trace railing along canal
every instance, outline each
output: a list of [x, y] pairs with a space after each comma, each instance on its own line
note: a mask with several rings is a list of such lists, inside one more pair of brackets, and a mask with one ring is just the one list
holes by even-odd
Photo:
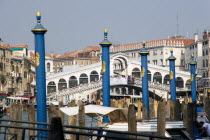
[[[22, 140], [28, 139], [27, 140], [41, 139], [54, 140], [70, 140], [70, 136], [68, 135], [74, 135], [76, 139], [76, 140], [80, 140], [81, 137], [85, 138], [89, 140], [99, 140], [103, 139], [107, 140], [111, 139], [122, 140], [139, 140], [146, 139], [151, 140], [156, 139], [175, 140], [177, 139], [166, 137], [137, 133], [126, 132], [109, 130], [105, 130], [104, 128], [82, 127], [77, 126], [65, 125], [62, 126], [61, 119], [58, 117], [56, 117], [52, 119], [51, 124], [49, 123], [41, 123], [37, 122], [21, 121], [5, 119], [0, 119], [1, 123], [0, 125], [1, 129], [0, 133], [1, 137], [2, 140], [7, 140], [9, 136], [11, 140], [17, 140], [17, 137], [18, 138]], [[30, 127], [26, 126], [22, 126], [22, 124], [47, 125], [47, 128]], [[36, 131], [36, 134], [32, 136], [29, 136], [26, 132], [30, 130]], [[22, 130], [22, 132], [18, 134], [13, 131], [13, 133], [9, 131], [11, 129]], [[21, 125], [16, 125], [2, 124], [2, 122], [8, 122], [6, 123], [14, 122]], [[70, 128], [76, 130], [74, 131], [69, 131]], [[43, 135], [43, 132], [47, 132], [46, 136]], [[84, 131], [79, 131], [79, 130], [83, 130]], [[38, 130], [39, 133], [37, 133]]]

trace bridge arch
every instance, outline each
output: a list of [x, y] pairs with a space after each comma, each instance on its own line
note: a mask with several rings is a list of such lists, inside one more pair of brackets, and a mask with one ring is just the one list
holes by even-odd
[[113, 75], [119, 74], [122, 75], [128, 75], [128, 69], [127, 71], [128, 64], [128, 60], [127, 56], [126, 56], [122, 54], [118, 54], [113, 56], [112, 56], [110, 64], [112, 66], [110, 70], [112, 76]]
[[58, 90], [62, 90], [67, 88], [67, 83], [65, 79], [61, 78], [58, 83]]
[[99, 80], [99, 76], [98, 72], [94, 70], [94, 72], [93, 70], [90, 74], [90, 82], [94, 82]]
[[57, 92], [56, 91], [56, 85], [54, 81], [50, 81], [47, 85], [47, 93]]
[[78, 81], [76, 77], [77, 76], [71, 76], [69, 79], [69, 88], [74, 87], [78, 85]]
[[176, 77], [176, 87], [183, 88], [184, 86], [184, 81], [182, 77]]
[[87, 74], [83, 73], [82, 73], [79, 78], [79, 84], [83, 84], [88, 83], [88, 78]]
[[153, 82], [162, 83], [162, 76], [160, 72], [155, 72], [153, 78]]

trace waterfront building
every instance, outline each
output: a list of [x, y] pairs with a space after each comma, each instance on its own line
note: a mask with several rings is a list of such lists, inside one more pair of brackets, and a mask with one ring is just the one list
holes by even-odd
[[0, 40], [0, 93], [2, 94], [6, 94], [12, 90], [11, 87], [11, 82], [9, 81], [12, 81], [11, 74], [10, 76], [11, 70], [10, 66], [11, 66], [12, 50], [9, 49], [9, 44], [3, 44]]
[[202, 38], [203, 39], [199, 39], [197, 32], [195, 35], [195, 42], [190, 44], [187, 47], [186, 45], [185, 62], [186, 62], [185, 67], [186, 71], [189, 71], [189, 64], [187, 64], [191, 61], [191, 57], [192, 53], [194, 55], [194, 59], [197, 63], [196, 68], [196, 74], [200, 76], [199, 80], [198, 78], [197, 86], [199, 89], [203, 89], [205, 86], [206, 88], [210, 86], [209, 83], [210, 82], [209, 79], [210, 68], [209, 66], [210, 58], [209, 54], [210, 44], [210, 32], [207, 31], [209, 30], [204, 30]]
[[35, 79], [34, 81], [35, 75], [35, 68], [34, 63], [27, 58], [27, 47], [29, 47], [25, 44], [15, 45], [4, 44], [1, 40], [0, 49], [0, 54], [1, 58], [0, 67], [0, 77], [1, 81], [0, 86], [0, 93], [6, 95], [11, 95], [29, 97], [34, 96], [35, 88]]
[[[169, 67], [169, 62], [167, 58], [170, 56], [170, 49], [172, 48], [174, 52], [175, 57], [177, 58], [175, 67], [176, 67], [177, 70], [181, 70], [185, 71], [185, 47], [194, 42], [194, 39], [186, 39], [183, 38], [179, 39], [166, 39], [150, 41], [147, 41], [147, 47], [146, 47], [149, 52], [148, 59], [148, 63], [151, 64], [160, 66], [165, 67]], [[139, 60], [140, 58], [139, 53], [138, 55], [139, 50], [143, 48], [141, 41], [140, 43], [126, 44], [127, 45], [112, 46], [110, 49], [111, 53], [114, 54], [120, 52], [130, 56], [131, 59], [135, 60]]]
[[72, 66], [76, 65], [79, 66], [83, 66], [99, 62], [100, 61], [99, 56], [100, 51], [100, 47], [88, 46], [82, 51], [75, 51], [66, 53], [63, 55], [57, 55], [52, 53], [50, 54], [46, 54], [45, 60], [46, 66], [46, 73], [48, 77], [50, 74], [62, 72], [64, 67], [67, 66]]

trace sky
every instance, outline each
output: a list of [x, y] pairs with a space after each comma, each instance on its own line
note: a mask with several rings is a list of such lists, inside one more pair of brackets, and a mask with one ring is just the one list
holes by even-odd
[[185, 36], [188, 38], [194, 38], [194, 33], [198, 33], [200, 38], [202, 38], [202, 32], [206, 29], [210, 29], [210, 19], [209, 12], [210, 0], [1, 0], [0, 15], [0, 37], [4, 43], [12, 45], [17, 44], [27, 44], [29, 49], [30, 50], [34, 50], [34, 36], [31, 30], [36, 26], [36, 12], [40, 11], [42, 15], [42, 25], [48, 30], [45, 36], [45, 52], [48, 53], [61, 54], [78, 50], [82, 50], [88, 46], [99, 46], [99, 44], [103, 39], [103, 34], [104, 28], [107, 28], [109, 32], [108, 37], [109, 41], [115, 44], [120, 44], [120, 45], [140, 42], [144, 40], [149, 41], [163, 39], [165, 39], [178, 33]]

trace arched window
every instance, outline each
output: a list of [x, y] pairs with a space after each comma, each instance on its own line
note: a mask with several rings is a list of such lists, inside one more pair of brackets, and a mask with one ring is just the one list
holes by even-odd
[[177, 77], [176, 80], [176, 87], [183, 88], [184, 86], [184, 82], [182, 77]]
[[99, 80], [99, 75], [96, 71], [92, 71], [90, 74], [90, 82], [94, 82]]
[[78, 81], [76, 77], [75, 76], [71, 76], [69, 79], [69, 88], [73, 87], [78, 85]]
[[170, 78], [169, 74], [167, 74], [166, 76], [165, 74], [164, 80], [164, 84], [169, 84]]
[[57, 92], [56, 91], [56, 85], [54, 81], [52, 81], [48, 83], [47, 86], [47, 93]]
[[67, 88], [67, 84], [65, 79], [61, 78], [59, 81], [58, 86], [58, 90], [62, 90]]
[[132, 76], [138, 78], [140, 78], [140, 69], [138, 68], [134, 68], [132, 71]]
[[156, 72], [153, 77], [153, 82], [162, 83], [162, 76], [160, 72]]
[[81, 73], [79, 80], [79, 84], [88, 83], [88, 77], [84, 72], [82, 75]]

